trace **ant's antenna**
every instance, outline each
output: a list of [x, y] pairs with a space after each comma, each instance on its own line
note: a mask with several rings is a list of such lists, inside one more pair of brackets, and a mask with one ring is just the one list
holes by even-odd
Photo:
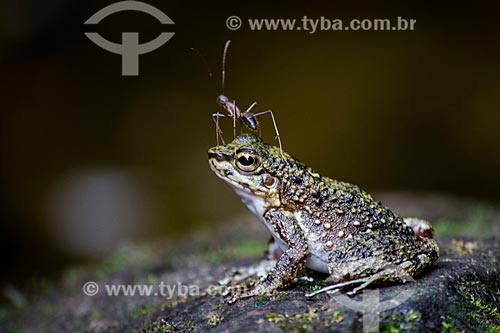
[[231, 42], [231, 40], [228, 40], [225, 45], [223, 54], [222, 63], [222, 95], [224, 95], [225, 76], [225, 69], [226, 57], [229, 46]]
[[204, 56], [195, 48], [190, 48], [190, 50], [197, 54], [201, 60], [204, 64], [208, 72], [209, 77], [212, 78], [213, 75], [209, 65]]

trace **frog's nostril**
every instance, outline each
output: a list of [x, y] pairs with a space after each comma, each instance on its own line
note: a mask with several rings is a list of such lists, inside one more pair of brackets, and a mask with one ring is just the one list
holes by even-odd
[[218, 161], [223, 161], [225, 159], [225, 155], [222, 152], [218, 151], [209, 151], [208, 156], [209, 158], [213, 158], [217, 160]]

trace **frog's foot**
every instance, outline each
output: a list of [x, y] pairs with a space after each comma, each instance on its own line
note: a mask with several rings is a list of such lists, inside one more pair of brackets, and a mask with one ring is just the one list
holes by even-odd
[[406, 217], [403, 219], [404, 223], [412, 228], [416, 236], [419, 236], [429, 238], [433, 238], [434, 234], [434, 230], [432, 224], [429, 222], [425, 220], [417, 218]]
[[[227, 303], [232, 304], [241, 299], [247, 298], [260, 295], [270, 295], [276, 290], [275, 286], [264, 283], [260, 283], [250, 290], [249, 290], [242, 292], [236, 293], [231, 297], [229, 299]], [[242, 287], [238, 288], [234, 288], [235, 293], [236, 291]]]
[[[262, 276], [260, 282], [256, 282], [252, 279], [257, 277], [254, 272], [251, 277], [247, 276], [243, 279], [239, 281], [240, 283], [236, 284], [234, 279], [231, 281], [232, 285], [226, 285], [222, 294], [230, 305], [238, 300], [255, 296], [268, 294], [269, 295], [275, 290], [277, 289], [279, 285], [271, 280], [267, 279], [267, 275]], [[266, 260], [261, 262], [267, 262]]]

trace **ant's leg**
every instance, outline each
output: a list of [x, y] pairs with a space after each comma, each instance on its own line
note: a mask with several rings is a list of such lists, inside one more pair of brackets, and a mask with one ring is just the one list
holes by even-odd
[[246, 113], [250, 112], [252, 109], [257, 107], [257, 102], [253, 102], [247, 109], [245, 112]]
[[212, 113], [212, 118], [215, 124], [216, 140], [217, 146], [219, 146], [219, 136], [222, 140], [224, 145], [224, 141], [222, 137], [222, 131], [219, 126], [219, 117], [224, 116], [224, 115], [218, 112], [213, 114]]
[[226, 115], [222, 113], [218, 112], [213, 114], [212, 113], [212, 118], [216, 126], [216, 133], [217, 147], [219, 144], [219, 136], [222, 141], [222, 142], [225, 146], [225, 143], [222, 134], [222, 130], [220, 129], [219, 122], [219, 118], [222, 117], [226, 117]]
[[281, 156], [284, 157], [283, 154], [282, 145], [280, 136], [276, 122], [273, 114], [272, 110], [268, 110], [263, 112], [261, 112], [253, 115], [256, 117], [266, 114], [270, 114], [272, 120], [276, 135], [276, 138], [274, 139], [277, 139], [279, 144]]
[[233, 102], [234, 107], [233, 120], [233, 137], [234, 135], [233, 139], [237, 138], [236, 137], [236, 118], [238, 117], [237, 113], [236, 109], [237, 111], [236, 103], [234, 99]]

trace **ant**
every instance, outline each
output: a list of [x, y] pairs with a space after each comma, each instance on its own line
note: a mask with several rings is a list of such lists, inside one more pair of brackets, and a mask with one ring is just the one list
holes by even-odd
[[231, 101], [228, 97], [224, 95], [225, 75], [225, 66], [227, 53], [231, 40], [228, 40], [225, 45], [223, 53], [222, 64], [222, 80], [221, 93], [217, 98], [215, 102], [228, 112], [227, 114], [219, 112], [212, 114], [212, 117], [216, 125], [216, 131], [217, 145], [219, 145], [219, 138], [221, 139], [223, 144], [225, 144], [219, 124], [219, 117], [225, 117], [233, 120], [233, 133], [236, 138], [236, 122], [237, 120], [246, 127], [252, 131], [261, 131], [257, 117], [267, 114], [271, 116], [276, 135], [279, 144], [281, 155], [282, 153], [282, 145], [280, 136], [276, 122], [272, 110], [268, 110], [260, 113], [252, 113], [251, 111], [257, 107], [257, 102], [253, 102], [243, 113], [237, 106], [235, 100]]

